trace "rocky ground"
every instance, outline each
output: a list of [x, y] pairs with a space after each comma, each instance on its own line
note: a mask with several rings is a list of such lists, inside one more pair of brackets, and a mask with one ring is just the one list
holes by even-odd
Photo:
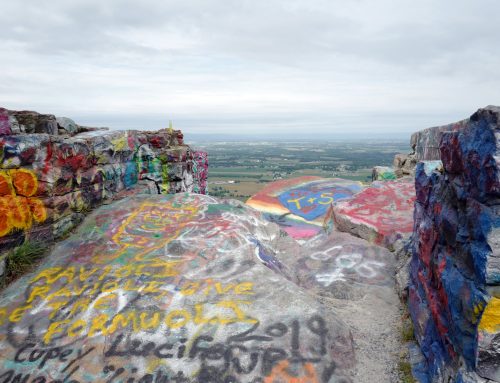
[[[398, 382], [400, 304], [394, 286], [394, 253], [346, 233], [319, 231], [315, 236], [297, 241], [266, 216], [236, 201], [221, 201], [202, 195], [179, 194], [171, 196], [133, 196], [101, 208], [88, 216], [76, 234], [57, 245], [42, 265], [3, 291], [0, 297], [0, 378], [4, 382], [43, 382], [55, 379], [82, 382], [293, 382]], [[326, 219], [329, 210], [320, 208]]]

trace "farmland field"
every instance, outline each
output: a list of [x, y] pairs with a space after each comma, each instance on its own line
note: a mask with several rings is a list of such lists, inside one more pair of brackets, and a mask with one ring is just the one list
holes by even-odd
[[374, 166], [391, 166], [395, 153], [409, 153], [409, 144], [405, 141], [371, 142], [338, 141], [324, 142], [267, 142], [193, 142], [193, 147], [207, 151], [209, 155], [209, 193], [216, 196], [237, 198], [244, 201], [257, 192], [269, 182], [274, 180], [290, 178], [308, 175], [322, 177], [338, 177], [365, 182], [371, 182], [371, 173]]

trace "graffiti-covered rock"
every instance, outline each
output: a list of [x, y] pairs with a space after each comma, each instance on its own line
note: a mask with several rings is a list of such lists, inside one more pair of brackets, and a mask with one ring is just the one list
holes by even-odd
[[413, 229], [413, 208], [415, 197], [414, 181], [409, 178], [396, 181], [375, 181], [367, 188], [355, 195], [352, 199], [338, 202], [333, 205], [333, 214], [336, 228], [341, 231], [345, 231], [374, 243], [379, 244], [393, 250], [397, 242], [403, 241], [409, 237]]
[[248, 205], [264, 213], [267, 219], [279, 225], [286, 232], [294, 238], [303, 240], [311, 238], [321, 232], [331, 221], [331, 206], [333, 202], [348, 199], [364, 188], [360, 182], [346, 180], [338, 178], [327, 179], [309, 176], [295, 178], [272, 182], [248, 200]]
[[280, 235], [280, 227], [263, 219], [260, 214], [235, 201], [221, 202], [207, 196], [192, 194], [179, 194], [166, 196], [134, 196], [100, 208], [88, 216], [75, 235], [57, 245], [44, 264], [12, 285], [0, 294], [0, 378], [4, 381], [42, 381], [55, 380], [79, 382], [131, 381], [142, 382], [342, 382], [367, 381], [354, 379], [356, 364], [350, 331], [335, 313], [299, 288], [291, 267], [274, 255], [278, 241], [284, 249], [291, 237]]
[[144, 187], [136, 188], [138, 181], [155, 182], [155, 193], [173, 193], [191, 191], [206, 193], [207, 168], [202, 166], [208, 162], [206, 154], [200, 153], [194, 156], [190, 147], [184, 144], [182, 132], [171, 129], [164, 129], [156, 132], [140, 131], [111, 131], [80, 126], [68, 118], [58, 118], [29, 111], [12, 111], [1, 108], [0, 113], [0, 232], [0, 246], [4, 249], [21, 242], [23, 238], [51, 240], [69, 231], [76, 223], [82, 221], [80, 216], [106, 201], [117, 198], [128, 190], [145, 191]]
[[394, 180], [397, 178], [396, 173], [395, 173], [393, 168], [384, 166], [375, 166], [372, 171], [372, 181], [377, 181]]
[[498, 159], [498, 133], [500, 126], [500, 107], [487, 107], [478, 111], [468, 119], [451, 126], [448, 132], [440, 132], [440, 155], [442, 166], [435, 162], [422, 162], [416, 168], [416, 195], [413, 257], [410, 266], [410, 287], [409, 302], [417, 339], [428, 364], [429, 376], [432, 381], [474, 382], [491, 381], [500, 382], [500, 311], [498, 287], [500, 283], [499, 233], [500, 221], [497, 207], [500, 190]]

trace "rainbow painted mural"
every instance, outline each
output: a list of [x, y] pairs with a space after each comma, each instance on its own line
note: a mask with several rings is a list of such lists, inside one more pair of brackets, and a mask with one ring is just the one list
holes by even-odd
[[339, 200], [349, 199], [363, 189], [363, 183], [336, 178], [327, 179], [313, 176], [306, 176], [272, 182], [248, 200], [247, 205], [261, 211], [268, 220], [278, 224], [286, 232], [295, 239], [308, 239], [316, 235], [328, 224], [332, 203]]

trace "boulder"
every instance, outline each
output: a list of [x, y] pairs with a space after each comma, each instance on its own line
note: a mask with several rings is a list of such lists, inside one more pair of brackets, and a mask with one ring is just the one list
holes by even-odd
[[377, 181], [394, 180], [397, 178], [396, 174], [393, 168], [388, 167], [384, 166], [375, 166], [372, 171], [372, 181]]
[[56, 246], [46, 261], [31, 273], [21, 278], [0, 294], [0, 347], [2, 354], [0, 368], [2, 381], [40, 381], [53, 380], [86, 382], [114, 380], [145, 382], [293, 382], [350, 382], [367, 380], [353, 380], [355, 365], [354, 349], [349, 329], [334, 313], [298, 287], [290, 267], [277, 258], [274, 249], [277, 241], [293, 241], [288, 237], [280, 237], [279, 227], [263, 219], [260, 214], [235, 201], [220, 202], [208, 196], [179, 194], [167, 196], [134, 196], [100, 208], [89, 216], [74, 235]]
[[367, 188], [357, 194], [351, 199], [337, 202], [333, 204], [333, 216], [336, 229], [347, 232], [376, 244], [384, 246], [391, 250], [395, 250], [397, 243], [408, 239], [413, 230], [413, 206], [415, 198], [414, 182], [410, 179], [402, 179], [397, 181], [375, 181]]
[[345, 180], [337, 178], [326, 179], [317, 177], [305, 176], [291, 179], [276, 181], [269, 184], [247, 201], [248, 205], [264, 213], [267, 219], [279, 225], [283, 230], [296, 239], [304, 240], [319, 234], [329, 223], [331, 219], [331, 204], [335, 201], [349, 199], [356, 193], [362, 190], [363, 186], [360, 182]]
[[8, 112], [5, 108], [0, 108], [0, 136], [13, 134], [12, 133], [11, 126]]
[[[151, 192], [153, 181], [155, 193], [167, 193], [190, 192], [198, 185], [206, 186], [208, 160], [205, 152], [199, 152], [196, 159], [188, 146], [183, 144], [182, 133], [173, 129], [154, 132], [97, 130], [79, 126], [72, 119], [60, 118], [29, 111], [10, 111], [0, 108], [0, 128], [5, 134], [0, 134], [0, 185], [7, 187], [8, 195], [0, 191], [0, 210], [3, 214], [0, 218], [0, 243], [3, 250], [18, 244], [26, 237], [39, 239], [44, 237], [40, 233], [51, 232], [50, 240], [73, 227], [78, 220], [70, 217], [79, 217], [102, 203], [133, 193]], [[28, 185], [33, 186], [33, 194], [19, 196], [9, 187], [11, 175], [24, 174]], [[32, 219], [33, 204], [42, 204], [37, 211], [44, 209], [43, 220]], [[139, 181], [149, 182], [148, 186], [135, 187]], [[57, 123], [57, 133], [52, 128], [53, 123]], [[197, 171], [195, 179], [193, 170]], [[13, 214], [17, 217], [14, 223]]]
[[448, 131], [440, 133], [440, 157], [442, 162], [420, 162], [416, 171], [416, 190], [414, 244], [410, 272], [409, 307], [415, 327], [415, 333], [428, 367], [429, 377], [432, 381], [477, 382], [487, 381], [500, 382], [500, 307], [499, 303], [500, 267], [500, 224], [498, 204], [500, 189], [498, 157], [498, 133], [500, 129], [500, 107], [488, 107], [479, 110], [468, 119], [456, 124]]
[[71, 135], [75, 135], [79, 131], [79, 127], [75, 122], [75, 121], [69, 118], [65, 117], [57, 117], [56, 120], [59, 130], [63, 130], [63, 133]]
[[53, 135], [58, 135], [58, 127], [56, 119], [54, 115], [46, 114], [42, 114], [32, 111], [10, 111], [9, 113], [16, 118], [19, 124], [26, 133], [41, 133]]

